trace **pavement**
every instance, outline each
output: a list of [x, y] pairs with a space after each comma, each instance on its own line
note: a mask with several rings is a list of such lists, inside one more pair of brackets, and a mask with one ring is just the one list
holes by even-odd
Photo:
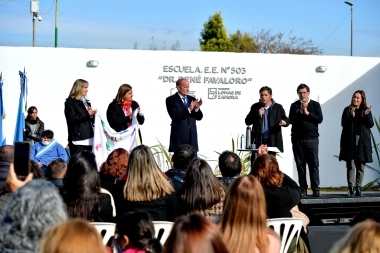
[[309, 233], [308, 236], [310, 244], [311, 249], [311, 253], [328, 253], [336, 242], [337, 242], [346, 235], [347, 231], [351, 228], [347, 225], [341, 225], [337, 226], [335, 225], [333, 226], [308, 226]]

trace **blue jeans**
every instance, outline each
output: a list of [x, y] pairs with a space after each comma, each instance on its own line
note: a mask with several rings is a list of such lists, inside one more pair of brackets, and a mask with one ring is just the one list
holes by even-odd
[[319, 178], [319, 162], [318, 155], [319, 139], [313, 139], [301, 140], [292, 138], [293, 152], [296, 165], [298, 173], [298, 179], [300, 187], [307, 191], [307, 187], [308, 188], [306, 176], [306, 163], [308, 166], [309, 170], [311, 187], [313, 191], [319, 190], [320, 179]]

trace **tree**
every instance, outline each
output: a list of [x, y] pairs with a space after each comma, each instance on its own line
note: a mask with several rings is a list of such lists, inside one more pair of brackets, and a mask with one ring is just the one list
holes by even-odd
[[273, 34], [272, 30], [265, 30], [263, 29], [257, 33], [254, 37], [254, 39], [259, 47], [257, 52], [260, 53], [285, 54], [293, 54], [314, 55], [318, 55], [322, 54], [322, 50], [318, 49], [318, 47], [313, 46], [313, 42], [310, 40], [306, 40], [302, 38], [298, 38], [292, 35], [292, 31], [289, 33], [287, 41], [284, 38], [284, 33], [282, 32], [275, 34]]
[[180, 49], [180, 43], [177, 39], [176, 43], [171, 46], [171, 50], [174, 51], [179, 51]]
[[208, 22], [203, 23], [203, 29], [201, 32], [201, 38], [199, 39], [201, 51], [217, 51], [224, 52], [228, 51], [229, 45], [229, 41], [226, 30], [224, 26], [223, 20], [220, 12], [216, 12], [213, 16], [210, 16]]
[[254, 39], [250, 34], [246, 33], [242, 34], [238, 29], [237, 32], [233, 34], [230, 34], [229, 38], [230, 42], [230, 46], [228, 50], [230, 52], [246, 52], [253, 53], [258, 52], [259, 48]]

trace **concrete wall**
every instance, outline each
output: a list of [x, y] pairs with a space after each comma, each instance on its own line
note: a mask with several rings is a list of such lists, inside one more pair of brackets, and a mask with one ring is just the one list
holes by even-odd
[[[340, 121], [343, 108], [348, 105], [354, 91], [360, 89], [366, 91], [368, 103], [373, 106], [372, 114], [378, 118], [380, 105], [379, 98], [380, 58], [369, 58], [334, 56], [318, 56], [190, 52], [91, 49], [50, 48], [0, 47], [0, 71], [2, 71], [4, 82], [3, 90], [5, 107], [7, 115], [4, 126], [8, 143], [12, 144], [19, 96], [19, 80], [18, 71], [25, 68], [29, 82], [28, 106], [35, 105], [39, 111], [39, 116], [45, 123], [45, 128], [54, 130], [57, 141], [65, 145], [67, 137], [66, 124], [64, 114], [64, 103], [75, 80], [82, 77], [90, 83], [88, 96], [93, 106], [105, 117], [107, 106], [115, 96], [120, 85], [126, 83], [132, 85], [134, 93], [134, 100], [138, 101], [147, 120], [141, 128], [145, 145], [151, 146], [160, 143], [169, 146], [170, 120], [165, 107], [165, 98], [175, 91], [175, 82], [180, 76], [189, 77], [191, 81], [190, 88], [196, 97], [201, 97], [204, 101], [202, 108], [204, 119], [198, 123], [198, 129], [200, 154], [206, 156], [211, 160], [216, 160], [218, 156], [214, 151], [220, 152], [232, 148], [231, 139], [245, 132], [244, 120], [252, 104], [258, 101], [260, 87], [267, 85], [273, 89], [273, 97], [276, 102], [282, 104], [288, 114], [291, 103], [297, 99], [296, 88], [300, 83], [307, 83], [311, 89], [310, 98], [321, 102], [324, 119], [320, 127], [320, 168], [321, 186], [346, 186], [345, 163], [339, 161], [333, 156], [339, 154], [339, 142], [341, 130]], [[279, 159], [281, 169], [297, 180], [290, 139], [290, 127], [283, 129], [284, 147], [285, 151]], [[365, 183], [380, 176], [375, 172], [367, 170], [364, 179]], [[90, 60], [97, 60], [99, 64], [98, 68], [88, 68], [85, 63]], [[316, 73], [316, 66], [327, 66], [326, 73]], [[224, 99], [220, 97], [223, 92], [234, 95]], [[370, 165], [379, 169], [376, 157], [374, 156], [375, 163]], [[215, 168], [216, 162], [209, 162]], [[378, 138], [377, 130], [372, 128]]]

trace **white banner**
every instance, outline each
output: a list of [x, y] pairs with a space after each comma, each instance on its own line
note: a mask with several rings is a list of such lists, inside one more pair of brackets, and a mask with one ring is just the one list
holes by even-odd
[[138, 134], [139, 126], [136, 119], [137, 109], [132, 118], [132, 125], [127, 129], [120, 132], [114, 131], [109, 125], [105, 116], [104, 119], [98, 111], [95, 115], [94, 140], [93, 151], [96, 157], [96, 162], [99, 169], [103, 162], [105, 162], [108, 156], [114, 149], [118, 148], [122, 148], [126, 150], [130, 153], [137, 145], [137, 138]]

